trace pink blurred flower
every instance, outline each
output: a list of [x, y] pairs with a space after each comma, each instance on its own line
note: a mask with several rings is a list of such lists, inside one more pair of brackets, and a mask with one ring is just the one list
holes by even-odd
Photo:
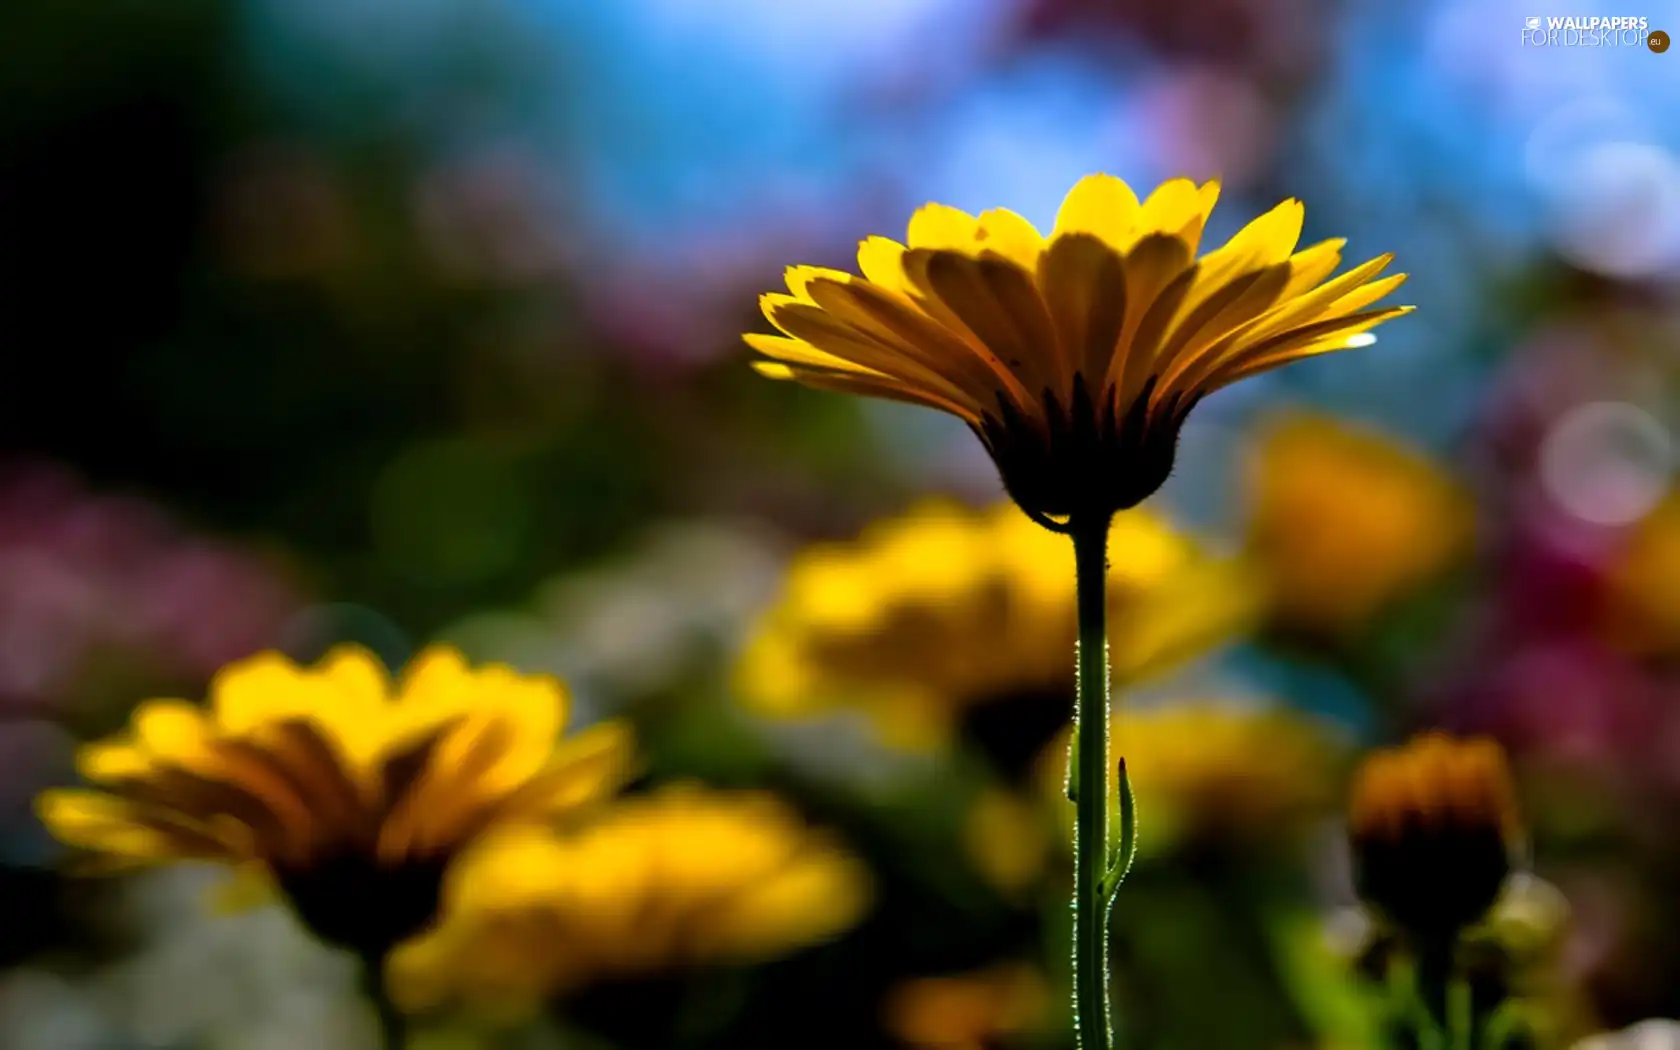
[[522, 284], [552, 277], [567, 260], [567, 240], [577, 236], [566, 228], [546, 186], [540, 162], [513, 146], [492, 146], [451, 158], [424, 174], [415, 188], [413, 206], [422, 239], [443, 274], [464, 284]]
[[1083, 42], [1105, 33], [1136, 39], [1167, 59], [1209, 62], [1233, 68], [1270, 83], [1297, 84], [1323, 62], [1333, 17], [1323, 0], [1177, 0], [1169, 3], [1158, 0], [1015, 0], [1017, 33], [1029, 40], [1054, 36], [1079, 37]]
[[1671, 698], [1662, 684], [1607, 647], [1585, 638], [1556, 637], [1536, 639], [1501, 655], [1486, 672], [1465, 685], [1455, 720], [1476, 731], [1490, 732], [1502, 739], [1516, 754], [1615, 778], [1654, 770], [1659, 762], [1658, 746]]
[[0, 704], [19, 715], [42, 714], [71, 696], [92, 660], [116, 659], [155, 675], [178, 679], [205, 679], [223, 664], [271, 644], [299, 602], [288, 586], [254, 556], [185, 532], [157, 508], [140, 500], [89, 494], [67, 473], [35, 464], [0, 469]]
[[1152, 151], [1160, 169], [1198, 180], [1220, 178], [1229, 190], [1250, 185], [1264, 173], [1276, 141], [1276, 117], [1260, 91], [1251, 82], [1214, 65], [1192, 64], [1167, 68], [1143, 85], [1138, 98], [1139, 116], [1152, 142]]

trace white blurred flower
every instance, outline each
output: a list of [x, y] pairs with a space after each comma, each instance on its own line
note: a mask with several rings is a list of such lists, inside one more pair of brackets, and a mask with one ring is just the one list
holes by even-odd
[[780, 577], [782, 558], [775, 540], [748, 528], [716, 522], [691, 522], [659, 528], [626, 556], [597, 568], [558, 578], [543, 587], [530, 609], [475, 616], [443, 632], [444, 636], [480, 658], [507, 662], [526, 670], [553, 673], [567, 681], [584, 706], [608, 707], [664, 689], [732, 651], [750, 619], [772, 596]]
[[1617, 1032], [1595, 1034], [1576, 1043], [1573, 1050], [1680, 1050], [1680, 1022], [1664, 1019], [1649, 1019]]
[[21, 968], [0, 976], [0, 1044], [11, 1050], [106, 1050], [123, 1045], [117, 1029], [90, 998], [87, 989], [72, 984], [60, 976], [41, 969]]
[[94, 975], [89, 987], [107, 1017], [145, 1046], [201, 1045], [216, 1050], [253, 1050], [297, 1046], [334, 1050], [368, 1050], [375, 1044], [373, 1020], [356, 993], [356, 961], [309, 938], [289, 913], [276, 905], [238, 914], [217, 914], [209, 899], [223, 871], [183, 865], [136, 878], [128, 888], [118, 919], [140, 933], [141, 949]]

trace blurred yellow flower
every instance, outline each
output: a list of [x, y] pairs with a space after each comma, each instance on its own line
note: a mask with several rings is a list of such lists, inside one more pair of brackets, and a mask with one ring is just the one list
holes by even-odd
[[915, 403], [951, 413], [966, 422], [988, 448], [1012, 497], [1033, 516], [1101, 517], [1134, 506], [1160, 487], [1171, 470], [1179, 429], [1196, 402], [1217, 389], [1299, 359], [1368, 343], [1360, 334], [1410, 307], [1367, 308], [1401, 284], [1404, 274], [1378, 278], [1392, 257], [1380, 256], [1327, 281], [1341, 262], [1342, 239], [1327, 240], [1296, 252], [1304, 214], [1300, 201], [1285, 201], [1197, 260], [1203, 230], [1220, 187], [1174, 178], [1140, 202], [1124, 180], [1099, 173], [1083, 178], [1067, 194], [1048, 240], [1018, 213], [996, 208], [976, 217], [945, 205], [927, 204], [910, 218], [905, 246], [882, 236], [863, 240], [857, 256], [861, 276], [810, 266], [790, 266], [785, 277], [790, 294], [763, 295], [761, 309], [783, 335], [747, 335], [746, 342], [767, 359], [754, 363], [762, 374], [819, 388]]
[[1050, 856], [1052, 823], [1046, 819], [1042, 809], [1013, 792], [990, 786], [981, 791], [970, 808], [962, 828], [964, 847], [975, 869], [995, 888], [1005, 894], [1019, 894], [1034, 884]]
[[586, 824], [566, 832], [517, 827], [496, 834], [462, 858], [445, 882], [443, 921], [435, 930], [396, 949], [388, 974], [396, 1001], [418, 1011], [459, 1000], [491, 1011], [523, 1013], [548, 998], [601, 980], [649, 975], [690, 966], [758, 961], [833, 937], [861, 918], [871, 895], [867, 871], [828, 835], [808, 827], [779, 798], [758, 792], [724, 792], [681, 783], [615, 804]]
[[1360, 895], [1401, 929], [1436, 940], [1481, 920], [1500, 896], [1523, 836], [1514, 787], [1504, 751], [1491, 738], [1458, 739], [1433, 731], [1396, 748], [1375, 752], [1359, 767], [1350, 794], [1348, 824]]
[[1473, 515], [1468, 495], [1424, 455], [1380, 434], [1325, 416], [1301, 413], [1282, 418], [1263, 434], [1248, 466], [1251, 506], [1250, 549], [1271, 586], [1275, 616], [1287, 627], [1313, 633], [1338, 633], [1358, 626], [1392, 600], [1429, 581], [1467, 551], [1473, 538]]
[[905, 1044], [918, 1050], [995, 1050], [1038, 1028], [1045, 1021], [1050, 997], [1042, 977], [1028, 966], [1003, 966], [971, 974], [913, 979], [900, 985], [889, 995], [885, 1008], [887, 1029]]
[[569, 706], [561, 684], [548, 677], [523, 677], [503, 665], [471, 669], [453, 649], [436, 646], [418, 657], [395, 685], [374, 655], [345, 646], [307, 669], [271, 652], [231, 665], [214, 679], [208, 708], [178, 699], [149, 700], [135, 709], [128, 732], [81, 748], [79, 771], [100, 790], [66, 789], [44, 792], [36, 804], [43, 822], [61, 841], [91, 851], [95, 869], [116, 871], [179, 860], [218, 860], [278, 887], [319, 937], [367, 953], [381, 953], [434, 918], [443, 871], [463, 847], [495, 824], [522, 820], [547, 821], [579, 810], [615, 790], [627, 768], [631, 744], [624, 728], [607, 724], [561, 740]]
[[[738, 667], [737, 686], [749, 703], [768, 714], [792, 716], [850, 705], [866, 709], [889, 741], [921, 747], [945, 741], [962, 714], [993, 701], [1043, 692], [1071, 706], [1075, 625], [1074, 557], [1066, 540], [1039, 528], [1007, 502], [979, 512], [940, 500], [871, 526], [856, 542], [817, 544], [794, 560], [779, 599], [755, 626]], [[1152, 512], [1136, 510], [1115, 516], [1110, 533], [1109, 605], [1111, 657], [1118, 682], [1132, 681], [1212, 648], [1247, 626], [1259, 607], [1259, 589], [1236, 560], [1215, 558]]]
[[[1335, 813], [1344, 749], [1326, 725], [1287, 707], [1198, 699], [1118, 710], [1110, 721], [1114, 754], [1124, 757], [1140, 813], [1148, 815], [1138, 846], [1145, 853], [1164, 851], [1184, 842], [1233, 844], [1251, 848], [1262, 842], [1284, 842], [1315, 820]], [[1067, 806], [1060, 804], [1067, 763], [1067, 734], [1045, 751], [1040, 767], [1045, 794], [1058, 799], [1057, 811], [1066, 815]], [[1111, 818], [1118, 820], [1117, 805], [1110, 803]]]
[[1680, 652], [1680, 493], [1671, 493], [1635, 526], [1610, 568], [1607, 578], [1605, 626], [1612, 640], [1626, 651], [1648, 656]]

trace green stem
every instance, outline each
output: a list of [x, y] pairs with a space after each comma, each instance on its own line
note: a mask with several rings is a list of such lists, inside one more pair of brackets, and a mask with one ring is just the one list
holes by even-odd
[[406, 1021], [404, 1016], [391, 1000], [385, 979], [385, 952], [362, 952], [362, 985], [364, 993], [374, 1007], [377, 1015], [383, 1050], [402, 1050], [405, 1043]]
[[1474, 1028], [1472, 992], [1469, 983], [1461, 977], [1452, 979], [1447, 991], [1447, 1006], [1449, 1037], [1452, 1050], [1474, 1050]]
[[1074, 749], [1076, 781], [1074, 924], [1073, 974], [1075, 1023], [1080, 1050], [1109, 1050], [1112, 1036], [1108, 996], [1107, 907], [1100, 888], [1107, 862], [1109, 830], [1107, 821], [1109, 668], [1106, 624], [1108, 516], [1070, 523], [1076, 563], [1078, 646]]
[[1445, 1044], [1454, 1038], [1451, 995], [1455, 968], [1454, 963], [1456, 935], [1434, 935], [1420, 940], [1416, 945], [1415, 989], [1425, 1016], [1431, 1025], [1440, 1043]]

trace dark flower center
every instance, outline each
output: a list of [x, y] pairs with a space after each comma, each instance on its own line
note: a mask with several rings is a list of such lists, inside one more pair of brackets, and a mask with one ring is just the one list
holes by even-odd
[[1153, 377], [1123, 411], [1111, 395], [1095, 404], [1084, 376], [1075, 376], [1070, 402], [1065, 406], [1050, 390], [1043, 393], [1043, 417], [1027, 417], [1000, 395], [997, 415], [986, 414], [976, 432], [991, 454], [1010, 497], [1028, 513], [1040, 517], [1097, 519], [1135, 506], [1159, 489], [1171, 473], [1181, 426], [1195, 399], [1180, 395], [1156, 410], [1153, 423], [1149, 406], [1156, 381]]
[[407, 858], [393, 866], [383, 866], [364, 853], [344, 852], [328, 856], [302, 869], [277, 871], [277, 880], [305, 924], [321, 939], [366, 955], [382, 956], [390, 948], [430, 925], [438, 910], [447, 857], [417, 859]]

